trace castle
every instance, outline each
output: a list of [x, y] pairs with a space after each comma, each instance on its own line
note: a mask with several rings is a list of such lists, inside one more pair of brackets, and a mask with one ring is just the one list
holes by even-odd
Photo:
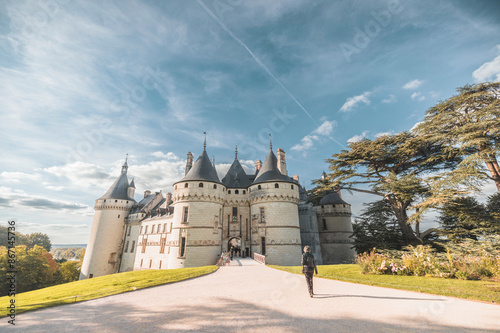
[[310, 245], [318, 264], [333, 264], [353, 261], [355, 253], [351, 239], [352, 230], [350, 205], [343, 201], [338, 192], [332, 192], [322, 198], [318, 207], [306, 202], [307, 196], [305, 190], [298, 182], [298, 176], [289, 177], [286, 167], [285, 152], [281, 149], [277, 149], [277, 158], [270, 144], [270, 150], [264, 162], [255, 161], [255, 175], [247, 174], [239, 162], [236, 149], [234, 161], [224, 177], [220, 181], [214, 165], [208, 157], [205, 141], [202, 153], [193, 164], [193, 155], [188, 153], [184, 178], [173, 184], [173, 192], [165, 195], [160, 192], [145, 191], [143, 198], [138, 202], [134, 199], [135, 191], [134, 179], [129, 183], [127, 176], [128, 165], [126, 160], [120, 175], [105, 194], [95, 201], [95, 213], [80, 276], [80, 280], [119, 272], [148, 269], [168, 269], [214, 265], [223, 253], [233, 247], [243, 256], [251, 256], [255, 253], [265, 255], [267, 263], [281, 265], [299, 265], [303, 246]]

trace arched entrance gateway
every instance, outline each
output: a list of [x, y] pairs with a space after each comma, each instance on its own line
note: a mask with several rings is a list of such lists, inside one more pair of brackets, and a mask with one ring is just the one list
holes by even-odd
[[242, 252], [242, 248], [241, 239], [238, 237], [232, 237], [234, 238], [230, 238], [228, 242], [228, 251], [231, 251], [231, 248], [233, 248], [233, 256], [240, 256], [241, 258]]

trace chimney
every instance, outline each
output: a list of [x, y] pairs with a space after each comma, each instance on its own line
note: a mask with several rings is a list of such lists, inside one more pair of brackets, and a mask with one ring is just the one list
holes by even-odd
[[185, 172], [185, 175], [189, 172], [193, 164], [193, 154], [190, 152], [188, 152], [187, 156]]
[[299, 183], [299, 176], [298, 175], [294, 175], [293, 178], [295, 180]]
[[282, 174], [287, 176], [288, 174], [286, 167], [285, 153], [283, 149], [279, 148], [278, 147], [277, 154], [277, 160], [278, 165], [277, 166], [281, 173]]
[[166, 206], [170, 205], [170, 204], [172, 201], [172, 193], [168, 192], [166, 195]]
[[145, 198], [150, 195], [151, 195], [151, 191], [150, 190], [146, 190], [144, 193], [144, 198]]
[[257, 162], [256, 160], [254, 164], [255, 168], [255, 173], [256, 175], [262, 166], [262, 162], [261, 160], [257, 160]]

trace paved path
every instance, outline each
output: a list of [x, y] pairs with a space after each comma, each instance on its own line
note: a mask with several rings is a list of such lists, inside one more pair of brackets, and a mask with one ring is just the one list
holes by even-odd
[[500, 332], [500, 306], [451, 298], [348, 283], [318, 278], [314, 279], [316, 296], [312, 299], [308, 295], [304, 277], [272, 269], [259, 264], [250, 259], [239, 259], [232, 262], [232, 266], [221, 267], [217, 272], [202, 277], [176, 283], [69, 305], [61, 306], [18, 315], [15, 330], [3, 320], [0, 324], [0, 332], [20, 331], [25, 332], [248, 332], [457, 332]]

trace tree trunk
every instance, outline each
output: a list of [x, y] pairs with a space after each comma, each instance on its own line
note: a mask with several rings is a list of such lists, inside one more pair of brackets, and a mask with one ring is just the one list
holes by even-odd
[[419, 239], [416, 236], [412, 228], [408, 223], [408, 217], [406, 211], [401, 202], [391, 202], [391, 206], [393, 209], [400, 228], [404, 237], [405, 243], [409, 244], [415, 244], [420, 243]]
[[493, 180], [494, 181], [497, 188], [497, 191], [500, 192], [500, 169], [497, 161], [495, 156], [489, 156], [490, 158], [489, 160], [485, 161], [486, 164]]

